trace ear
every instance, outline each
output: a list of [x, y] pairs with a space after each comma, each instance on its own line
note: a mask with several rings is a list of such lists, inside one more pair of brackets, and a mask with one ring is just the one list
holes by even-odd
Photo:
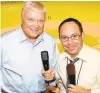
[[84, 32], [82, 32], [82, 38], [84, 38]]

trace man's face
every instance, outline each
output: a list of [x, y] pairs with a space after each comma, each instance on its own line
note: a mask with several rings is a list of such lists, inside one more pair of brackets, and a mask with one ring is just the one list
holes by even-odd
[[22, 28], [24, 32], [27, 37], [27, 38], [35, 40], [43, 31], [45, 20], [45, 13], [43, 12], [36, 12], [29, 9], [25, 9], [22, 15]]
[[83, 35], [80, 31], [79, 28], [75, 22], [68, 22], [64, 23], [61, 27], [60, 32], [60, 39], [63, 46], [66, 52], [73, 57], [75, 57], [80, 51], [82, 47], [83, 43]]

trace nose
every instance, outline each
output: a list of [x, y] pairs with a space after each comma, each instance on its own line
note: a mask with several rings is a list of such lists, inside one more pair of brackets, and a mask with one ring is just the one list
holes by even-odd
[[33, 24], [35, 28], [38, 28], [39, 24], [37, 19]]
[[72, 44], [72, 39], [70, 38], [68, 38], [68, 42], [67, 40], [68, 44]]

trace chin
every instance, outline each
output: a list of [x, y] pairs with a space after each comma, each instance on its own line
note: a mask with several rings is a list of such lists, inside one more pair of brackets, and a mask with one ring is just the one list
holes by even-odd
[[30, 34], [31, 37], [36, 38], [40, 35], [36, 33], [32, 34], [34, 33]]
[[69, 51], [68, 53], [72, 55], [76, 55], [78, 53], [75, 51]]

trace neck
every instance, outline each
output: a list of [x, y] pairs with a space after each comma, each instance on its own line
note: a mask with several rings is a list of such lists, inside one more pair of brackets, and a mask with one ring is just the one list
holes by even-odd
[[76, 57], [76, 55], [71, 55], [71, 59], [72, 57], [73, 61]]
[[34, 42], [35, 44], [36, 39], [30, 39], [34, 45]]
[[36, 38], [31, 38], [26, 35], [27, 39], [28, 39], [34, 44], [36, 40]]
[[69, 54], [70, 56], [73, 60], [76, 59], [76, 58], [78, 54], [71, 54], [73, 55]]

